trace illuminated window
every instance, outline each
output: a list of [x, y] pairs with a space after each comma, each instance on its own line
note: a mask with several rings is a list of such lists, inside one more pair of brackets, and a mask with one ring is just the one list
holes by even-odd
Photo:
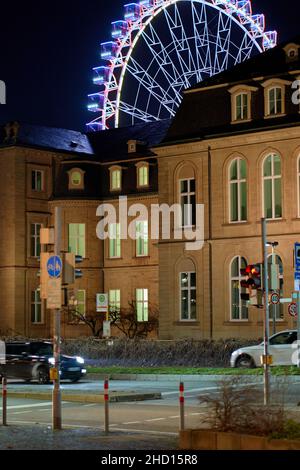
[[80, 316], [84, 317], [86, 314], [86, 291], [81, 289], [77, 290], [76, 298], [77, 302], [76, 310]]
[[149, 251], [148, 234], [148, 222], [146, 221], [138, 221], [140, 222], [136, 222], [136, 256], [140, 257], [147, 256], [148, 256]]
[[144, 322], [148, 321], [149, 308], [148, 295], [148, 289], [136, 289], [136, 304], [137, 318], [138, 322]]
[[85, 172], [78, 168], [75, 168], [68, 172], [69, 178], [69, 189], [84, 189], [84, 178]]
[[237, 158], [232, 161], [229, 170], [229, 184], [230, 206], [230, 222], [239, 222], [247, 220], [247, 174], [246, 161], [241, 158]]
[[122, 170], [119, 168], [111, 168], [110, 171], [110, 187], [111, 191], [117, 191], [121, 190], [122, 184]]
[[42, 224], [38, 223], [32, 223], [30, 226], [30, 256], [33, 257], [38, 258], [40, 255], [41, 250], [40, 239], [40, 229], [42, 228]]
[[118, 311], [120, 311], [121, 305], [121, 298], [120, 300], [121, 295], [120, 290], [109, 290], [109, 310], [113, 312]]
[[248, 308], [246, 302], [241, 299], [241, 293], [246, 293], [246, 288], [241, 288], [240, 284], [242, 280], [247, 279], [240, 274], [240, 270], [246, 268], [247, 264], [245, 258], [238, 256], [232, 260], [230, 267], [230, 304], [231, 320], [248, 320]]
[[181, 301], [180, 316], [181, 320], [196, 320], [197, 315], [196, 310], [196, 272], [184, 272], [180, 274], [180, 303]]
[[182, 227], [190, 227], [196, 225], [196, 198], [195, 179], [186, 179], [184, 180], [180, 180], [180, 199], [182, 215]]
[[148, 164], [138, 164], [137, 167], [137, 177], [138, 187], [147, 187], [149, 184], [149, 168]]
[[111, 223], [113, 224], [109, 224], [109, 258], [120, 258], [121, 256], [121, 246], [120, 227], [120, 223]]
[[77, 224], [71, 223], [73, 224], [69, 224], [69, 251], [84, 258], [85, 258], [85, 224], [75, 223]]
[[282, 88], [280, 87], [274, 87], [268, 90], [268, 115], [270, 116], [280, 114], [283, 112], [282, 93]]
[[235, 96], [235, 120], [245, 120], [249, 118], [249, 112], [248, 97], [248, 93], [241, 93]]
[[263, 166], [263, 212], [264, 216], [268, 219], [276, 219], [282, 217], [282, 200], [281, 177], [281, 157], [275, 154], [271, 154], [264, 159]]

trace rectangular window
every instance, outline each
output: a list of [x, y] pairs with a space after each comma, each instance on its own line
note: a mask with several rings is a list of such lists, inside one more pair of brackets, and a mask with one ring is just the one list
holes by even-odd
[[81, 289], [79, 291], [78, 289], [76, 296], [77, 304], [76, 309], [79, 315], [83, 316], [83, 318], [86, 314], [86, 291]]
[[121, 256], [121, 248], [120, 227], [120, 223], [112, 223], [114, 224], [109, 224], [109, 258], [120, 258]]
[[148, 313], [149, 308], [148, 297], [148, 289], [136, 289], [136, 304], [137, 318], [138, 322], [144, 322], [148, 321]]
[[274, 115], [283, 113], [282, 112], [282, 89], [278, 87], [274, 88], [272, 88], [269, 92], [269, 115]]
[[195, 183], [195, 179], [189, 179], [185, 180], [180, 180], [180, 199], [182, 215], [182, 227], [190, 227], [196, 225], [196, 200]]
[[40, 290], [38, 289], [31, 292], [31, 323], [36, 324], [42, 324], [43, 322], [43, 315], [42, 302], [40, 296]]
[[38, 258], [40, 255], [41, 250], [40, 239], [40, 229], [42, 228], [42, 224], [38, 223], [34, 223], [30, 225], [30, 256], [33, 257]]
[[69, 243], [68, 241], [69, 247], [69, 251], [84, 258], [85, 258], [85, 224], [81, 224], [79, 223], [73, 224], [69, 224]]
[[43, 191], [43, 180], [44, 172], [40, 170], [32, 170], [31, 175], [31, 180], [32, 190], [37, 191]]
[[236, 120], [244, 120], [248, 119], [248, 97], [247, 93], [242, 93], [237, 96], [236, 97]]
[[180, 292], [181, 310], [180, 319], [184, 321], [187, 320], [196, 320], [196, 272], [188, 272], [186, 273], [180, 273]]
[[118, 170], [112, 170], [111, 173], [111, 190], [113, 191], [122, 189], [121, 188], [121, 170], [117, 169]]
[[115, 311], [120, 311], [121, 305], [121, 301], [120, 297], [121, 295], [120, 290], [109, 290], [109, 310], [114, 312]]
[[148, 166], [142, 166], [138, 168], [138, 186], [140, 187], [149, 185], [149, 170]]
[[148, 256], [149, 252], [148, 233], [148, 222], [146, 221], [138, 221], [140, 222], [136, 222], [136, 256], [140, 257], [147, 256]]

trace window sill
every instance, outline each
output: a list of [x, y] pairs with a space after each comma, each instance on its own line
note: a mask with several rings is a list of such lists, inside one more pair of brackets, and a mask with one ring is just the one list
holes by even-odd
[[252, 119], [248, 118], [247, 119], [243, 119], [235, 120], [231, 121], [231, 124], [234, 125], [239, 124], [252, 122]]
[[236, 222], [228, 222], [221, 225], [224, 227], [241, 226], [249, 226], [252, 224], [248, 221], [240, 221]]
[[286, 113], [279, 113], [281, 114], [277, 113], [279, 114], [267, 115], [266, 116], [265, 114], [264, 119], [272, 119], [281, 117], [285, 117], [286, 115]]
[[[288, 221], [284, 218], [277, 218], [275, 219], [266, 219], [267, 223], [275, 223], [286, 222]], [[260, 224], [261, 224], [261, 221], [258, 221], [255, 223]]]
[[183, 321], [179, 321], [173, 322], [173, 325], [178, 326], [197, 326], [201, 323], [197, 320], [181, 320]]
[[253, 324], [253, 322], [248, 320], [229, 320], [231, 321], [227, 321], [223, 322], [223, 325], [226, 326], [234, 326], [232, 325], [239, 326], [248, 326]]
[[33, 327], [36, 327], [45, 326], [45, 322], [41, 322], [43, 323], [31, 323], [32, 328]]

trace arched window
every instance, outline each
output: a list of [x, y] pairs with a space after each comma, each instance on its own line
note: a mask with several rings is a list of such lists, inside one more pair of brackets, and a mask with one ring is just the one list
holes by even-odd
[[232, 161], [229, 170], [229, 188], [230, 210], [230, 222], [239, 222], [247, 220], [247, 174], [246, 161], [241, 158], [237, 158]]
[[[270, 304], [269, 308], [269, 312], [270, 320], [274, 319], [278, 320], [282, 320], [284, 315], [283, 312], [283, 304], [280, 304], [276, 305]], [[281, 259], [279, 255], [274, 255], [275, 259], [275, 264], [279, 264], [279, 284], [280, 296], [282, 299], [283, 295], [284, 275], [283, 268], [283, 264]], [[272, 262], [272, 255], [271, 253], [268, 257], [268, 263], [269, 267], [271, 266]]]
[[247, 262], [245, 258], [238, 256], [231, 261], [230, 267], [230, 302], [231, 320], [248, 320], [248, 308], [245, 302], [241, 298], [241, 293], [246, 293], [246, 288], [241, 288], [240, 284], [243, 279], [247, 278], [239, 273], [241, 269], [245, 269], [247, 265]]
[[281, 177], [281, 159], [279, 155], [275, 154], [270, 154], [264, 159], [263, 166], [263, 212], [264, 216], [268, 219], [274, 219], [282, 217], [282, 200]]
[[74, 168], [68, 172], [69, 178], [69, 189], [84, 189], [84, 178], [85, 172], [79, 168]]
[[180, 311], [179, 315], [180, 321], [197, 321], [197, 290], [196, 273], [196, 269], [194, 264], [192, 260], [187, 258], [188, 259], [183, 259], [178, 267], [179, 273], [179, 311]]

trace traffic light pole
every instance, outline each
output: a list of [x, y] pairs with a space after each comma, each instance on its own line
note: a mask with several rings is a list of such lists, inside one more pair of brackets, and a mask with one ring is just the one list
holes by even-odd
[[270, 327], [269, 322], [269, 306], [268, 271], [267, 234], [267, 222], [265, 218], [261, 218], [262, 234], [262, 250], [263, 254], [264, 274], [264, 307], [265, 311], [264, 324], [264, 373], [264, 405], [269, 405], [270, 399], [270, 375], [269, 352], [269, 331]]
[[[54, 368], [57, 372], [54, 378], [54, 385], [52, 397], [52, 420], [53, 430], [62, 430], [61, 398], [60, 381], [60, 351], [61, 329], [61, 309], [56, 309], [53, 311], [54, 315], [54, 339], [53, 343], [54, 357]], [[62, 234], [61, 213], [61, 208], [55, 206], [55, 235], [54, 252], [56, 256], [61, 256], [61, 238]]]

